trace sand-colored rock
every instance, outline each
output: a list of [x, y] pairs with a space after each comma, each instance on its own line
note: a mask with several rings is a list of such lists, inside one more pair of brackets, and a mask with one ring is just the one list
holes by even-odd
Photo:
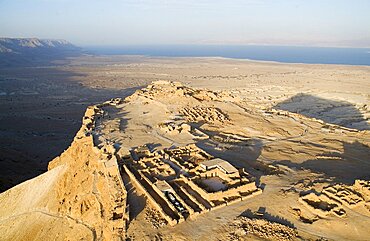
[[[60, 156], [50, 162], [48, 172], [36, 178], [21, 184], [5, 192], [0, 195], [1, 212], [0, 227], [2, 240], [74, 240], [78, 239], [87, 240], [122, 240], [125, 233], [125, 218], [126, 195], [116, 161], [115, 154], [104, 149], [99, 149], [95, 146], [91, 132], [95, 124], [95, 116], [100, 109], [95, 106], [87, 109], [83, 120], [83, 124], [70, 147]], [[109, 165], [112, 159], [114, 163]]]

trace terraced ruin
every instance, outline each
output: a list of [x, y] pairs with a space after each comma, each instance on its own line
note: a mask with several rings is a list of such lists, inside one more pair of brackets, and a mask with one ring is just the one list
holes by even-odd
[[[107, 145], [116, 147], [121, 172], [134, 187], [144, 193], [149, 206], [158, 212], [165, 223], [172, 226], [212, 210], [217, 209], [260, 194], [262, 190], [256, 185], [255, 178], [242, 167], [235, 167], [227, 161], [220, 158], [216, 158], [196, 145], [197, 141], [209, 139], [209, 137], [202, 128], [196, 127], [201, 123], [212, 125], [229, 122], [228, 117], [218, 108], [201, 105], [192, 106], [194, 102], [199, 103], [206, 99], [213, 100], [218, 98], [216, 94], [210, 91], [193, 90], [178, 83], [158, 82], [140, 91], [125, 100], [115, 99], [102, 105], [99, 110], [101, 114], [97, 120], [93, 134], [98, 145], [103, 148]], [[130, 120], [128, 113], [135, 109], [142, 111], [142, 116], [150, 116], [150, 118], [142, 117], [149, 123], [135, 123], [135, 127], [142, 128], [141, 137], [137, 136], [137, 128], [135, 138], [130, 138]], [[165, 96], [167, 92], [189, 101], [176, 105], [165, 105], [160, 103], [157, 95]], [[136, 203], [129, 203], [127, 208], [128, 216], [134, 216], [130, 212], [130, 207]], [[144, 105], [138, 108], [137, 104]], [[173, 97], [170, 101], [176, 101]], [[151, 222], [156, 223], [158, 219]], [[136, 142], [131, 144], [131, 140]], [[186, 107], [182, 106], [186, 103]]]

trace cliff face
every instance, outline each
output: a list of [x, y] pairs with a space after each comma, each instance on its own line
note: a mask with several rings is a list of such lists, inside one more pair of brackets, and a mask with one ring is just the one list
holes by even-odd
[[0, 66], [32, 66], [40, 64], [47, 64], [54, 60], [62, 59], [66, 57], [75, 56], [81, 54], [81, 49], [68, 42], [64, 40], [45, 40], [34, 38], [0, 38]]
[[94, 106], [87, 109], [83, 120], [83, 124], [70, 147], [60, 156], [56, 158], [50, 163], [48, 172], [29, 181], [23, 183], [5, 192], [0, 195], [0, 211], [1, 215], [0, 222], [0, 231], [4, 240], [43, 240], [47, 237], [54, 237], [58, 240], [72, 239], [97, 240], [118, 240], [123, 238], [126, 222], [125, 212], [126, 194], [119, 172], [114, 147], [106, 146], [100, 149], [94, 146], [92, 133], [95, 123], [95, 118], [102, 113], [98, 107]]

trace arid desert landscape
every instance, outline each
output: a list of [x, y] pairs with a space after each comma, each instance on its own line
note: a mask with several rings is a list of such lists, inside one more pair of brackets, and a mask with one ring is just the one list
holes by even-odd
[[32, 67], [2, 67], [0, 73], [0, 157], [1, 163], [0, 226], [1, 240], [74, 240], [369, 240], [370, 231], [370, 66], [358, 66], [307, 64], [290, 64], [219, 58], [180, 58], [133, 56], [100, 56], [85, 55], [68, 59], [55, 65]]

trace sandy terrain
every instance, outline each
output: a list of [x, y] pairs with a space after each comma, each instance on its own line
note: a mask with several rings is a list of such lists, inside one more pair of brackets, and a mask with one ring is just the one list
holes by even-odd
[[[45, 205], [50, 208], [50, 213], [83, 221], [72, 226], [76, 234], [86, 226], [102, 231], [101, 238], [122, 234], [122, 227], [111, 233], [94, 221], [95, 210], [110, 210], [95, 220], [108, 220], [110, 212], [114, 213], [112, 228], [122, 219], [125, 236], [133, 240], [249, 240], [259, 239], [282, 240], [313, 240], [322, 238], [330, 240], [365, 240], [369, 237], [370, 213], [370, 126], [370, 68], [349, 66], [285, 64], [211, 58], [198, 58], [85, 57], [71, 60], [68, 66], [43, 69], [32, 69], [26, 73], [10, 69], [2, 71], [1, 91], [7, 93], [0, 97], [13, 111], [2, 111], [1, 122], [10, 126], [2, 129], [5, 145], [2, 163], [15, 173], [22, 173], [27, 165], [39, 164], [42, 171], [48, 160], [40, 164], [37, 158], [22, 161], [9, 151], [35, 153], [49, 150], [48, 158], [58, 155], [69, 144], [64, 135], [74, 137], [63, 130], [69, 126], [77, 126], [82, 107], [105, 98], [127, 97], [136, 87], [146, 85], [152, 81], [163, 80], [136, 92], [124, 100], [119, 99], [98, 107], [96, 120], [90, 123], [87, 117], [75, 140], [76, 146], [59, 159], [55, 158], [45, 176], [51, 180], [50, 189], [57, 190], [61, 186], [68, 191], [73, 183], [81, 182], [81, 188], [72, 188], [72, 193], [50, 191], [51, 200], [48, 204], [36, 203], [37, 210], [42, 210]], [[177, 148], [183, 148], [194, 143], [197, 159], [222, 158], [239, 170], [241, 187], [244, 179], [254, 183], [257, 195], [238, 193], [237, 197], [224, 195], [221, 199], [211, 191], [200, 199], [198, 189], [192, 183], [197, 183], [206, 172], [197, 164], [188, 165], [190, 159], [174, 161]], [[104, 187], [120, 193], [120, 185], [105, 183], [90, 165], [115, 182], [118, 168], [125, 188], [122, 192], [127, 206], [125, 214], [117, 213], [117, 194], [105, 194]], [[163, 179], [170, 184], [177, 199], [190, 213], [184, 214], [149, 186]], [[79, 143], [80, 134], [82, 139], [93, 137], [93, 147], [103, 152], [107, 160], [89, 156], [86, 171], [84, 165], [85, 156], [79, 156], [78, 147], [88, 153]], [[109, 195], [113, 200], [96, 207], [91, 200], [88, 185], [93, 180], [101, 182], [99, 196]], [[61, 131], [52, 138], [33, 135], [26, 144], [18, 145], [26, 125], [32, 133], [57, 129], [58, 124]], [[13, 193], [26, 193], [31, 183], [27, 182], [0, 195], [0, 202], [8, 203]], [[0, 221], [0, 229], [9, 230], [7, 219], [14, 218], [8, 211]], [[235, 176], [219, 174], [226, 186], [234, 185]], [[15, 126], [12, 122], [16, 117], [30, 118], [24, 125]], [[78, 210], [80, 203], [89, 203], [87, 213]], [[48, 109], [42, 108], [42, 103], [62, 103], [60, 107], [53, 105]], [[50, 151], [50, 142], [54, 137], [58, 147]], [[11, 96], [11, 81], [19, 84]], [[38, 93], [31, 98], [26, 96], [32, 89]], [[40, 140], [41, 149], [32, 147], [34, 142]], [[56, 175], [63, 175], [68, 181], [60, 182]], [[18, 219], [16, 231], [21, 229], [22, 219]], [[39, 108], [31, 109], [29, 103], [39, 104]], [[91, 234], [86, 230], [81, 231], [86, 239]], [[197, 148], [208, 153], [200, 157]], [[53, 204], [54, 200], [63, 198], [63, 203]], [[43, 72], [41, 80], [31, 79]], [[54, 81], [50, 76], [63, 72]], [[69, 164], [78, 159], [78, 167]], [[61, 167], [66, 165], [70, 168], [62, 172]], [[53, 217], [42, 217], [44, 223]], [[111, 160], [118, 161], [118, 167], [113, 165]], [[7, 237], [12, 237], [13, 232], [7, 231]], [[25, 214], [33, 205], [24, 208]], [[140, 172], [129, 169], [136, 166]], [[62, 92], [67, 85], [69, 92]], [[105, 160], [103, 167], [98, 160]], [[83, 196], [78, 190], [86, 190]], [[148, 150], [141, 151], [143, 144]], [[87, 182], [82, 182], [85, 174]], [[91, 193], [97, 194], [93, 187]], [[77, 115], [68, 115], [70, 111]], [[185, 185], [187, 178], [191, 182]]]

